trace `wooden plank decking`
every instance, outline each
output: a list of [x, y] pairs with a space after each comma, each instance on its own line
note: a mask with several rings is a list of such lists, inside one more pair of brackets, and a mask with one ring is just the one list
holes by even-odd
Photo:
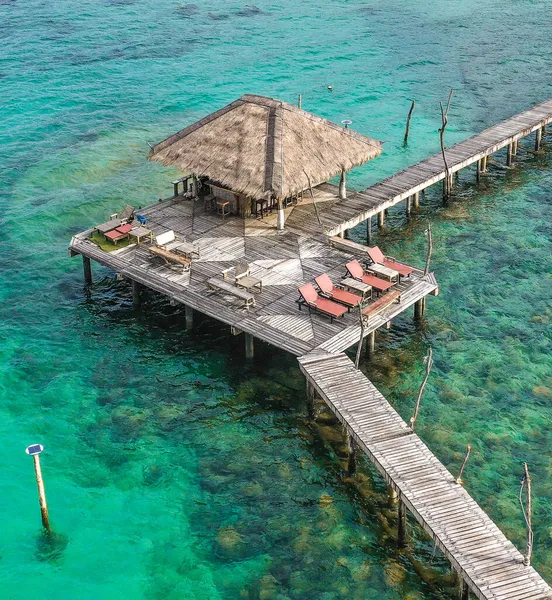
[[[347, 199], [336, 202], [328, 206], [321, 205], [319, 212], [321, 224], [327, 236], [335, 236], [440, 181], [446, 177], [442, 154], [440, 152], [358, 193], [352, 192]], [[447, 161], [452, 174], [490, 155], [552, 122], [552, 99], [532, 108], [446, 149]]]
[[[107, 253], [88, 239], [89, 231], [73, 236], [69, 252], [81, 254], [110, 268], [124, 277], [165, 295], [175, 301], [297, 356], [304, 354], [321, 345], [333, 351], [342, 351], [359, 341], [358, 315], [354, 310], [332, 323], [325, 316], [297, 309], [298, 287], [324, 272], [338, 283], [346, 273], [344, 266], [356, 253], [334, 249], [323, 236], [311, 237], [290, 231], [278, 234], [274, 228], [253, 219], [246, 220], [236, 217], [227, 217], [223, 222], [218, 215], [204, 212], [202, 203], [179, 199], [169, 199], [140, 210], [148, 218], [148, 225], [156, 236], [171, 229], [175, 231], [177, 239], [192, 243], [198, 248], [199, 257], [192, 257], [189, 271], [184, 272], [178, 264], [174, 269], [149, 254], [148, 244], [134, 245]], [[263, 281], [262, 293], [254, 292], [255, 305], [246, 310], [237, 290], [233, 293], [213, 292], [208, 283], [212, 278], [221, 278], [223, 271], [235, 265], [238, 260], [248, 262], [253, 276]], [[365, 330], [366, 335], [408, 308], [412, 303], [437, 290], [436, 278], [417, 269], [410, 278], [404, 279], [396, 288], [401, 290], [403, 302], [394, 304], [370, 321], [370, 327]]]
[[532, 567], [524, 565], [521, 554], [421, 440], [409, 427], [375, 387], [353, 364], [344, 354], [335, 354], [318, 349], [299, 358], [300, 368], [314, 388], [347, 430], [417, 520], [432, 538], [476, 596], [482, 600], [543, 600], [552, 598], [552, 590]]

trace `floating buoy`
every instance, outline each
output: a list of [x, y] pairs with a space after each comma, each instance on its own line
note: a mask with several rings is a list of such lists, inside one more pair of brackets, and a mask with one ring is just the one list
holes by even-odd
[[333, 91], [333, 87], [330, 85], [328, 85], [327, 88], [329, 91]]

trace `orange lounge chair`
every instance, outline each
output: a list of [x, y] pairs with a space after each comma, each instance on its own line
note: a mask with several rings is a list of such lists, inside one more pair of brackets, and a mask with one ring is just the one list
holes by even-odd
[[322, 274], [315, 278], [315, 281], [321, 292], [324, 296], [348, 307], [348, 309], [358, 306], [362, 301], [362, 297], [345, 290], [334, 285], [328, 274]]
[[300, 311], [303, 304], [308, 307], [309, 311], [314, 310], [330, 317], [332, 323], [334, 318], [341, 317], [347, 312], [348, 308], [319, 295], [316, 291], [313, 285], [309, 283], [298, 288], [300, 297], [297, 301]]
[[389, 258], [384, 255], [381, 250], [378, 246], [368, 249], [367, 253], [371, 260], [375, 263], [381, 264], [398, 272], [400, 276], [408, 277], [415, 270], [411, 267], [397, 262], [391, 257]]
[[386, 291], [396, 283], [386, 281], [375, 276], [365, 274], [363, 268], [359, 262], [355, 259], [345, 265], [348, 272], [352, 278], [367, 284], [371, 286], [379, 292]]

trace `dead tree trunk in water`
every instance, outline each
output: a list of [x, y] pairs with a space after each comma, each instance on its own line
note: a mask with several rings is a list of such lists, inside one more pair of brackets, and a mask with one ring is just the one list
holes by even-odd
[[432, 349], [429, 347], [428, 354], [425, 358], [426, 366], [426, 373], [423, 381], [420, 387], [415, 407], [414, 413], [410, 420], [410, 426], [413, 432], [414, 431], [415, 423], [417, 419], [419, 411], [421, 399], [422, 399], [423, 393], [429, 377], [433, 361], [432, 356]]
[[444, 135], [446, 127], [448, 123], [448, 117], [452, 96], [454, 91], [451, 87], [447, 104], [446, 111], [441, 102], [440, 105], [442, 120], [442, 126], [439, 130], [441, 150], [445, 167], [445, 173], [444, 196], [446, 200], [450, 196], [452, 185], [452, 178], [446, 156], [444, 140]]
[[406, 128], [403, 144], [403, 145], [407, 145], [409, 135], [411, 118], [412, 116], [415, 105], [415, 100], [412, 100], [412, 102], [408, 115], [407, 119]]

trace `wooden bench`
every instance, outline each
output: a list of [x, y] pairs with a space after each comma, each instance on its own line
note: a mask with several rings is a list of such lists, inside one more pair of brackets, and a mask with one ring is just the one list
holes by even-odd
[[183, 272], [190, 271], [191, 259], [182, 255], [177, 254], [164, 249], [157, 246], [148, 246], [147, 248], [148, 252], [164, 260], [166, 265], [171, 263], [181, 265], [183, 268]]
[[330, 244], [335, 247], [352, 253], [359, 253], [368, 255], [369, 247], [353, 241], [336, 236], [331, 236], [333, 237], [329, 237]]
[[240, 288], [236, 287], [227, 281], [217, 278], [210, 278], [207, 282], [209, 289], [220, 291], [230, 294], [244, 301], [245, 307], [255, 306], [255, 296], [252, 294]]
[[397, 290], [394, 290], [383, 295], [378, 299], [374, 302], [369, 305], [362, 311], [363, 315], [369, 318], [379, 313], [395, 301], [400, 302], [401, 292]]

